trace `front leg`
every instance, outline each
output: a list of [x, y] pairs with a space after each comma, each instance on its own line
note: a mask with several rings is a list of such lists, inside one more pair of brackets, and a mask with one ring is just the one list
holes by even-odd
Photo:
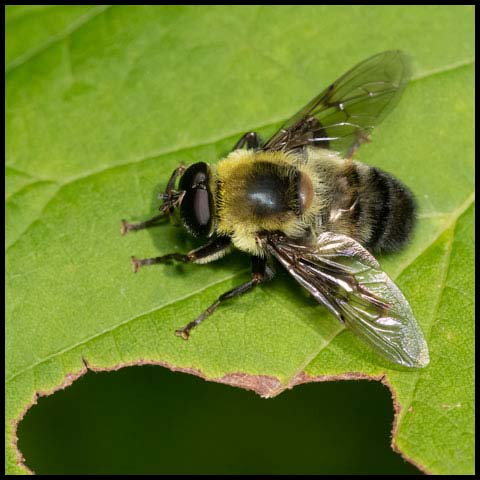
[[175, 332], [177, 336], [179, 336], [186, 340], [189, 339], [190, 331], [201, 323], [206, 318], [213, 313], [216, 308], [224, 301], [241, 295], [249, 291], [258, 285], [273, 278], [274, 274], [273, 270], [266, 264], [267, 260], [264, 258], [253, 256], [252, 259], [252, 279], [230, 290], [223, 294], [199, 316], [194, 320]]
[[201, 264], [210, 262], [220, 258], [227, 254], [231, 248], [231, 241], [229, 237], [222, 236], [214, 239], [209, 243], [189, 252], [188, 254], [173, 253], [167, 254], [159, 257], [140, 259], [133, 257], [131, 259], [134, 272], [137, 272], [141, 266], [163, 263], [167, 263], [174, 260], [186, 263], [192, 262]]
[[180, 165], [172, 173], [167, 185], [165, 192], [159, 195], [159, 198], [163, 200], [163, 203], [159, 209], [161, 213], [143, 222], [135, 223], [131, 223], [124, 220], [121, 221], [121, 234], [124, 235], [130, 231], [143, 229], [158, 225], [162, 221], [172, 213], [174, 208], [181, 202], [184, 192], [174, 190], [176, 179], [184, 173], [186, 166]]

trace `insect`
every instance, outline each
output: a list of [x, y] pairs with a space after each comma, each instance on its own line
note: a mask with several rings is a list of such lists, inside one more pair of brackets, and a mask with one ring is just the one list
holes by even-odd
[[135, 273], [142, 266], [175, 261], [202, 264], [217, 260], [236, 248], [251, 254], [252, 264], [251, 279], [223, 294], [199, 316], [175, 333], [184, 339], [223, 302], [243, 294], [273, 277], [272, 260], [276, 259], [294, 279], [363, 341], [388, 360], [406, 367], [425, 367], [429, 362], [428, 346], [408, 302], [395, 284], [381, 269], [372, 252], [395, 252], [402, 248], [410, 238], [415, 222], [415, 200], [409, 189], [391, 175], [377, 168], [352, 160], [359, 147], [370, 140], [371, 131], [397, 103], [410, 77], [407, 56], [400, 51], [386, 51], [361, 62], [339, 78], [291, 118], [264, 144], [255, 131], [244, 134], [227, 157], [219, 161], [214, 168], [203, 162], [175, 169], [161, 198], [160, 214], [142, 223], [122, 222], [122, 234], [156, 225], [163, 219], [177, 214], [188, 233], [206, 240], [204, 245], [185, 254], [173, 253], [154, 258], [139, 259], [131, 257]]

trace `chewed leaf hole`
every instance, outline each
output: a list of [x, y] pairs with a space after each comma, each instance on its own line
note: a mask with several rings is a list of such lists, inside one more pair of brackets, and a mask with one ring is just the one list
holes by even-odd
[[37, 474], [349, 474], [415, 474], [419, 471], [391, 450], [390, 441], [393, 418], [392, 398], [387, 388], [379, 382], [353, 381], [331, 382], [300, 385], [272, 399], [263, 399], [252, 392], [202, 380], [194, 376], [177, 373], [156, 366], [127, 367], [114, 372], [88, 373], [71, 386], [48, 397], [40, 397], [37, 404], [30, 409], [18, 427], [18, 445], [27, 466]]

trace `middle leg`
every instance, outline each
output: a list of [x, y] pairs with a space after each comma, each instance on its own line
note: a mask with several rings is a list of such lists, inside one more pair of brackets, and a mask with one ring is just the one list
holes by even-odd
[[362, 131], [364, 130], [359, 130], [357, 133], [355, 142], [353, 143], [347, 152], [345, 157], [350, 163], [356, 154], [361, 145], [365, 143], [369, 143], [371, 142], [371, 138], [368, 132]]
[[190, 331], [197, 326], [210, 315], [211, 315], [220, 304], [226, 300], [242, 295], [260, 284], [273, 278], [274, 274], [273, 270], [266, 264], [266, 258], [252, 256], [252, 279], [230, 290], [223, 294], [200, 315], [194, 320], [175, 332], [177, 336], [179, 336], [186, 340], [189, 339]]
[[249, 149], [258, 149], [261, 145], [262, 144], [261, 140], [259, 136], [256, 132], [249, 132], [247, 133], [241, 137], [234, 147], [233, 150], [241, 149], [245, 146]]
[[231, 241], [229, 237], [217, 237], [207, 244], [193, 250], [186, 254], [178, 253], [172, 253], [157, 257], [141, 259], [137, 259], [133, 255], [131, 259], [133, 270], [136, 274], [140, 267], [144, 266], [171, 262], [173, 260], [186, 263], [197, 263], [201, 264], [210, 262], [219, 259], [228, 253], [231, 249]]

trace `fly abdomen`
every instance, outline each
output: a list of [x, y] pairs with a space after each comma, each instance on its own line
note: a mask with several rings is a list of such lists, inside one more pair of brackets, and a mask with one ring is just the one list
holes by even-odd
[[363, 218], [370, 223], [369, 233], [364, 241], [365, 247], [372, 251], [391, 252], [396, 251], [403, 247], [410, 237], [412, 232], [415, 220], [416, 204], [413, 195], [409, 189], [394, 177], [375, 167], [370, 167], [363, 179], [364, 183], [359, 199]]

